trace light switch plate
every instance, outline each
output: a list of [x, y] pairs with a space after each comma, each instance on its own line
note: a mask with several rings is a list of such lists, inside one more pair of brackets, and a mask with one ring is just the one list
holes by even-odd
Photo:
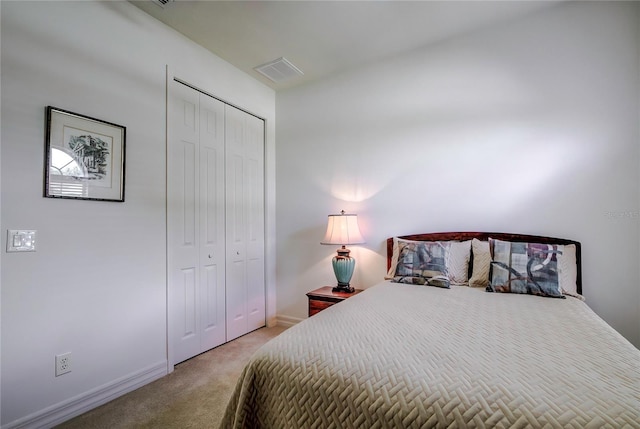
[[36, 235], [37, 231], [33, 230], [7, 230], [7, 245], [6, 252], [32, 252], [36, 251]]

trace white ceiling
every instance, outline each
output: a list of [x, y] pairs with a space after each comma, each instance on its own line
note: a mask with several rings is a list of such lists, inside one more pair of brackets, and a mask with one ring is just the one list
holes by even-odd
[[[163, 8], [149, 0], [132, 2], [133, 4], [191, 39], [225, 60], [276, 90], [288, 88], [357, 66], [390, 57], [503, 21], [515, 18], [555, 4], [554, 1], [243, 1], [204, 1], [176, 0]], [[275, 84], [252, 69], [257, 66], [283, 56], [304, 72], [304, 76], [285, 83]]]

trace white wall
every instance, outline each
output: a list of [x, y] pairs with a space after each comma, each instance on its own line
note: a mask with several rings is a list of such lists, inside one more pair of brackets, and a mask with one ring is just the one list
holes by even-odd
[[336, 249], [320, 245], [328, 214], [344, 210], [358, 213], [367, 245], [351, 247], [357, 262], [354, 284], [368, 288], [382, 279], [385, 271], [385, 239], [390, 236], [433, 231], [477, 230], [514, 232], [570, 238], [583, 242], [584, 293], [591, 308], [636, 345], [640, 347], [639, 208], [639, 34], [639, 3], [573, 2], [553, 7], [521, 19], [453, 39], [384, 62], [338, 75], [327, 80], [277, 94], [277, 189], [277, 268], [278, 316], [283, 320], [306, 318], [306, 291], [336, 282], [329, 262]]
[[[156, 21], [127, 2], [2, 2], [2, 49], [2, 176], [1, 249], [5, 249], [6, 229], [37, 229], [39, 246], [36, 253], [2, 253], [2, 313], [2, 427], [11, 427], [22, 422], [46, 425], [81, 410], [82, 406], [104, 400], [100, 392], [133, 389], [132, 383], [149, 381], [166, 373], [165, 186], [165, 69], [167, 64], [182, 73], [181, 77], [225, 100], [267, 119], [268, 246], [273, 247], [275, 202], [274, 192], [275, 92]], [[43, 199], [44, 114], [47, 104], [126, 126], [126, 201], [122, 203]], [[70, 351], [73, 355], [73, 372], [54, 378], [54, 355]], [[269, 263], [271, 320], [275, 317], [274, 285], [275, 265], [272, 256]]]

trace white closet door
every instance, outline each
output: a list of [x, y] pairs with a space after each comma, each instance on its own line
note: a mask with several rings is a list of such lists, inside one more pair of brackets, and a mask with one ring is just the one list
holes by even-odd
[[224, 286], [224, 151], [224, 104], [172, 80], [169, 89], [169, 101], [167, 169], [167, 197], [169, 309], [169, 332], [172, 351], [172, 363], [180, 362], [225, 342]]
[[168, 267], [171, 328], [171, 334], [173, 342], [173, 364], [199, 354], [200, 346], [199, 324], [197, 306], [199, 299], [199, 254], [199, 237], [198, 233], [199, 217], [198, 203], [199, 191], [198, 187], [199, 167], [198, 159], [199, 145], [199, 96], [194, 91], [175, 82], [171, 82], [169, 106], [169, 137], [167, 158], [168, 226]]
[[266, 323], [265, 276], [264, 251], [265, 247], [264, 236], [264, 223], [265, 219], [264, 210], [264, 121], [248, 114], [246, 120], [245, 160], [246, 170], [245, 180], [246, 236], [247, 282], [247, 307], [248, 323], [247, 332], [263, 327]]
[[224, 103], [200, 93], [200, 232], [201, 302], [201, 324], [202, 328], [201, 347], [202, 352], [226, 342], [225, 315], [225, 236], [224, 203], [225, 195], [224, 154], [225, 148], [224, 137]]
[[265, 325], [264, 252], [264, 217], [263, 154], [264, 129], [263, 121], [230, 106], [226, 106], [225, 134], [226, 138], [226, 218], [227, 258], [226, 265], [227, 341], [233, 339]]

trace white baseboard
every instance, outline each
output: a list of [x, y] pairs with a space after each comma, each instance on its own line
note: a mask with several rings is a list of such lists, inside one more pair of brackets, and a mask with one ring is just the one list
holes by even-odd
[[14, 421], [2, 426], [2, 429], [15, 429], [19, 428], [38, 429], [50, 428], [90, 410], [162, 377], [167, 374], [167, 362], [163, 361], [132, 374], [105, 384], [97, 388]]
[[300, 322], [305, 319], [282, 315], [277, 315], [277, 325], [281, 326], [290, 327]]
[[278, 325], [278, 321], [276, 316], [275, 316], [268, 318], [266, 321], [266, 327], [274, 327]]

